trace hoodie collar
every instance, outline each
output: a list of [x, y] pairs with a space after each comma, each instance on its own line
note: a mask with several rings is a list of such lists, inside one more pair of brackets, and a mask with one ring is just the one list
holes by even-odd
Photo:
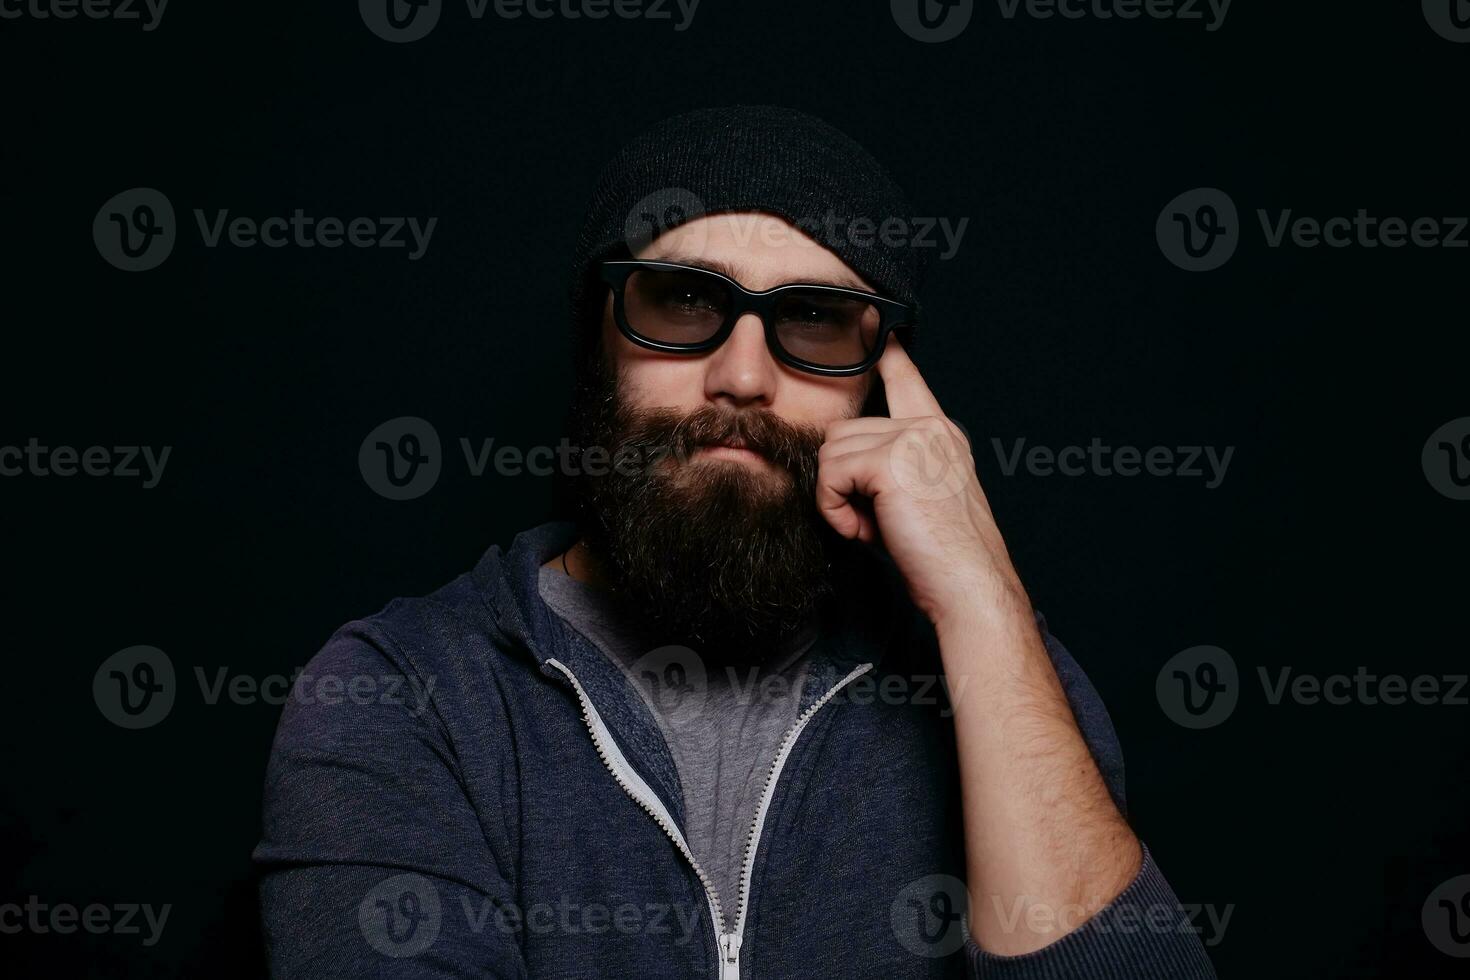
[[[494, 545], [474, 568], [474, 577], [502, 634], [532, 657], [541, 673], [569, 687], [566, 677], [547, 662], [555, 658], [574, 674], [640, 775], [660, 794], [679, 822], [683, 824], [683, 796], [672, 755], [648, 707], [614, 662], [552, 611], [541, 598], [538, 586], [540, 567], [577, 541], [576, 528], [571, 522], [557, 520], [518, 533], [507, 552]], [[804, 711], [859, 663], [879, 663], [893, 644], [898, 618], [897, 573], [888, 559], [865, 546], [852, 541], [853, 559], [845, 565], [832, 600], [824, 605], [819, 620], [819, 632], [812, 647], [799, 710]]]

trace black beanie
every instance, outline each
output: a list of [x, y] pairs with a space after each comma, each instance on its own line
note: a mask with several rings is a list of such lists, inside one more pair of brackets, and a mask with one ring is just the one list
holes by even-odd
[[600, 318], [601, 288], [595, 263], [612, 258], [624, 258], [664, 232], [706, 214], [755, 210], [782, 217], [834, 253], [885, 296], [914, 305], [924, 273], [925, 251], [910, 244], [912, 215], [902, 190], [863, 147], [827, 123], [797, 110], [770, 106], [737, 106], [701, 109], [664, 120], [623, 147], [601, 173], [576, 248], [571, 302], [579, 352], [586, 353]]

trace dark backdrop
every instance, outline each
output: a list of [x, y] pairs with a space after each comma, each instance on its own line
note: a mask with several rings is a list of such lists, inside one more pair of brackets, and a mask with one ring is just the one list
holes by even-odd
[[[1468, 46], [1440, 36], [1418, 4], [1234, 3], [1218, 31], [1197, 20], [1008, 17], [986, 0], [959, 38], [927, 44], [904, 33], [886, 3], [703, 0], [687, 31], [658, 20], [476, 19], [451, 0], [432, 34], [408, 44], [375, 37], [351, 3], [170, 5], [154, 31], [123, 20], [3, 18], [4, 362], [0, 446], [171, 446], [162, 480], [23, 474], [0, 478], [7, 580], [3, 901], [172, 905], [160, 942], [146, 948], [138, 935], [0, 934], [9, 975], [260, 975], [263, 970], [249, 852], [257, 840], [262, 774], [279, 706], [204, 697], [195, 676], [262, 679], [302, 666], [338, 624], [442, 583], [550, 512], [549, 479], [469, 474], [457, 440], [527, 447], [557, 443], [569, 378], [565, 294], [572, 239], [596, 170], [621, 142], [662, 115], [706, 104], [767, 101], [814, 111], [870, 146], [911, 191], [917, 215], [970, 220], [955, 257], [933, 263], [921, 365], [942, 403], [974, 436], [979, 472], [1026, 584], [1109, 703], [1127, 756], [1132, 818], [1183, 898], [1232, 915], [1206, 938], [1223, 977], [1451, 976], [1462, 964], [1431, 946], [1420, 912], [1436, 885], [1469, 871], [1466, 706], [1270, 703], [1256, 672], [1462, 674], [1469, 503], [1438, 491], [1420, 452], [1438, 427], [1468, 414], [1463, 296], [1468, 249], [1269, 246], [1256, 214], [1448, 218], [1469, 213], [1462, 142]], [[239, 216], [438, 217], [424, 257], [389, 248], [205, 248], [193, 209]], [[1235, 448], [1221, 485], [1189, 477], [1007, 474], [994, 445], [1086, 446], [1096, 437], [1110, 445]], [[400, 415], [428, 419], [443, 441], [443, 474], [430, 492], [410, 501], [385, 500], [364, 481], [356, 454], [369, 430]], [[168, 718], [137, 732], [110, 723], [92, 696], [93, 674], [113, 652], [141, 643], [166, 651], [179, 677]], [[111, 196], [139, 186], [159, 189], [176, 210], [178, 243], [157, 269], [126, 273], [103, 260], [91, 224]], [[1171, 198], [1197, 187], [1221, 188], [1239, 209], [1236, 254], [1214, 272], [1182, 271], [1161, 250], [1154, 224]], [[1171, 656], [1201, 644], [1227, 650], [1239, 670], [1238, 706], [1227, 720], [1197, 731], [1169, 720], [1154, 685]]]

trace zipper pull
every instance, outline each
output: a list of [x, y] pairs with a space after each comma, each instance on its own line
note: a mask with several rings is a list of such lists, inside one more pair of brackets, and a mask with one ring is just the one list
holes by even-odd
[[733, 932], [720, 937], [721, 959], [720, 980], [739, 980], [739, 953], [742, 939]]

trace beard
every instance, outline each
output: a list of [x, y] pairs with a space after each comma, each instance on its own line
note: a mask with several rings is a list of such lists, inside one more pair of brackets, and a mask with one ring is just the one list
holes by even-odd
[[[673, 409], [639, 409], [629, 405], [608, 369], [599, 366], [580, 387], [571, 418], [576, 445], [605, 448], [611, 458], [593, 474], [585, 464], [573, 481], [582, 538], [611, 592], [651, 643], [683, 643], [726, 663], [757, 663], [775, 654], [776, 645], [806, 624], [824, 598], [831, 594], [848, 542], [833, 531], [815, 507], [817, 453], [825, 438], [820, 427], [790, 423], [768, 410], [730, 410], [708, 405], [686, 414]], [[764, 457], [769, 466], [695, 454], [699, 447], [736, 439]]]

